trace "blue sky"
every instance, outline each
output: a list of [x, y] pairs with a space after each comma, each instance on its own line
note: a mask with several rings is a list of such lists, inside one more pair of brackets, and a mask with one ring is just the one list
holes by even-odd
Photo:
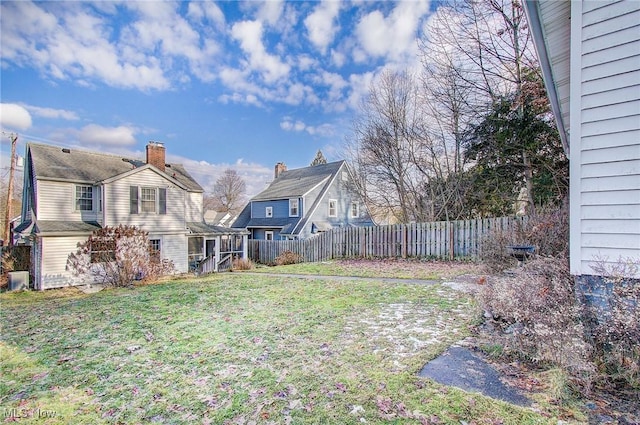
[[3, 176], [8, 162], [9, 132], [19, 133], [18, 153], [24, 154], [24, 144], [30, 141], [144, 158], [144, 146], [151, 140], [165, 143], [168, 162], [182, 162], [207, 191], [225, 168], [234, 168], [246, 179], [250, 197], [263, 189], [272, 178], [274, 164], [281, 161], [291, 168], [307, 166], [320, 148], [329, 161], [341, 159], [358, 104], [382, 69], [412, 69], [418, 67], [417, 45], [434, 7], [426, 0], [403, 1], [243, 2], [173, 2], [163, 1], [33, 2], [3, 0], [0, 4], [1, 33], [0, 118], [3, 134], [0, 145]]

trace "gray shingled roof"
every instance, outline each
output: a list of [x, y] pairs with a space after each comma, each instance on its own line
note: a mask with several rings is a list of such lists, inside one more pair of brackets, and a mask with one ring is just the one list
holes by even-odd
[[222, 226], [210, 225], [204, 222], [188, 222], [186, 224], [192, 234], [242, 234], [249, 233], [242, 229], [234, 229]]
[[335, 162], [285, 171], [281, 173], [279, 177], [273, 180], [269, 187], [254, 197], [251, 201], [282, 199], [302, 196], [320, 183], [336, 174], [345, 161], [344, 160]]
[[[59, 221], [57, 220], [37, 220], [35, 224], [35, 229], [33, 229], [33, 233], [91, 233], [96, 230], [101, 228], [100, 224], [94, 221], [88, 222]], [[28, 230], [31, 226], [32, 222], [23, 223], [14, 230], [14, 232], [19, 233]]]
[[[29, 143], [27, 147], [30, 153], [34, 171], [36, 178], [90, 183], [94, 184], [119, 175], [146, 164], [145, 161], [109, 154], [81, 150], [73, 148], [63, 148], [54, 146]], [[181, 164], [168, 164], [165, 173], [170, 179], [174, 179], [191, 191], [202, 192], [202, 188], [184, 168]]]

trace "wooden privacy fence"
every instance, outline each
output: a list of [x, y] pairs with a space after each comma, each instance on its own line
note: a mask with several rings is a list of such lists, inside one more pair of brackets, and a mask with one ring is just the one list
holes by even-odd
[[341, 258], [356, 258], [363, 257], [386, 258], [428, 257], [444, 259], [476, 258], [481, 251], [483, 237], [493, 230], [511, 231], [526, 219], [522, 217], [503, 217], [497, 218], [443, 222], [419, 223], [363, 227], [355, 227], [335, 228], [304, 240], [283, 240], [279, 241], [249, 240], [248, 252], [251, 260], [264, 264], [272, 264], [283, 251], [291, 251], [299, 255], [304, 262], [315, 262]]

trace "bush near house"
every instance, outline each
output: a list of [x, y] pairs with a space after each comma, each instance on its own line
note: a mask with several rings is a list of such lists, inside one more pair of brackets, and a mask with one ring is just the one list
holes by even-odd
[[522, 266], [509, 269], [508, 273], [498, 273], [487, 281], [478, 294], [478, 298], [493, 326], [501, 330], [505, 351], [535, 362], [555, 365], [564, 372], [570, 385], [586, 394], [596, 385], [622, 389], [640, 389], [640, 283], [620, 277], [630, 275], [629, 270], [638, 265], [621, 259], [606, 271], [605, 262], [600, 262], [602, 270], [593, 270], [612, 282], [613, 296], [606, 312], [596, 312], [579, 298], [575, 290], [575, 281], [569, 270], [568, 243], [568, 210], [564, 207], [557, 210], [551, 210], [530, 219], [512, 234], [494, 233], [483, 246], [483, 261], [493, 270], [505, 271], [516, 263], [505, 251], [506, 244], [524, 243], [536, 246], [536, 255]]
[[281, 266], [282, 265], [289, 265], [294, 264], [301, 263], [303, 260], [301, 256], [289, 250], [285, 250], [275, 259], [275, 265]]
[[72, 272], [76, 277], [84, 277], [92, 282], [115, 286], [129, 286], [136, 280], [154, 280], [161, 276], [172, 273], [175, 269], [173, 264], [170, 260], [161, 259], [158, 252], [153, 250], [149, 242], [148, 233], [134, 226], [120, 225], [116, 227], [109, 226], [94, 231], [87, 241], [78, 244], [78, 250], [74, 253], [70, 254], [67, 260], [67, 270]]

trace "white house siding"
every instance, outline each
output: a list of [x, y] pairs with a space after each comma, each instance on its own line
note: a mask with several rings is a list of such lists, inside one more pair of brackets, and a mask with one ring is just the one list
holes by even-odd
[[203, 193], [195, 192], [189, 192], [186, 197], [186, 213], [187, 211], [186, 220], [188, 222], [202, 222], [204, 217], [203, 206]]
[[[37, 192], [38, 220], [71, 221], [98, 221], [97, 206], [97, 198], [94, 194], [94, 211], [76, 211], [75, 206], [75, 192], [76, 184], [65, 182], [43, 181], [41, 180], [37, 182]], [[94, 191], [99, 189], [95, 187]]]
[[69, 272], [65, 270], [67, 259], [70, 254], [77, 251], [77, 243], [86, 241], [87, 236], [77, 236], [59, 237], [42, 237], [40, 246], [41, 264], [39, 285], [36, 281], [36, 289], [46, 289], [90, 283], [76, 278]]
[[595, 274], [590, 266], [597, 257], [613, 262], [622, 257], [640, 261], [640, 1], [628, 0], [613, 3], [599, 1], [571, 2], [572, 55], [571, 62], [573, 79], [571, 83], [571, 183], [572, 213], [571, 250], [580, 254], [571, 256], [571, 274], [580, 275]]
[[161, 239], [161, 254], [162, 258], [170, 260], [174, 263], [176, 273], [184, 273], [188, 271], [187, 246], [187, 238], [185, 233], [164, 234], [149, 233], [149, 239]]
[[[105, 205], [107, 210], [105, 216], [105, 225], [111, 226], [120, 224], [136, 226], [150, 232], [160, 232], [165, 233], [179, 230], [186, 231], [185, 214], [185, 191], [151, 169], [147, 169], [116, 180], [105, 185]], [[130, 186], [163, 188], [167, 188], [167, 214], [147, 213], [130, 214]]]

